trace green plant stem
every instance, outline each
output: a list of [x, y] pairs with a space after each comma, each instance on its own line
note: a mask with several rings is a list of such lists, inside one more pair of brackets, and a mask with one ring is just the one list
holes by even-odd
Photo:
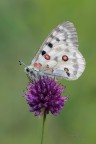
[[46, 118], [46, 114], [44, 112], [43, 120], [42, 133], [41, 140], [41, 144], [45, 144], [43, 143], [44, 141], [44, 131]]

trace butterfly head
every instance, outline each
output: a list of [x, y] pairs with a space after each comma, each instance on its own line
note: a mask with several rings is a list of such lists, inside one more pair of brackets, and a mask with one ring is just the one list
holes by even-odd
[[28, 66], [24, 63], [21, 61], [19, 61], [19, 64], [24, 66], [24, 70], [28, 76], [32, 75], [32, 74], [34, 70], [33, 71], [33, 66], [32, 65]]
[[34, 75], [34, 71], [32, 66], [26, 66], [24, 69], [25, 72], [30, 80], [31, 80], [35, 77], [33, 77]]
[[26, 66], [24, 69], [24, 70], [29, 78], [29, 79], [33, 80], [36, 79], [39, 69], [33, 67], [33, 65], [29, 65], [31, 66]]
[[33, 67], [31, 66], [26, 66], [24, 69], [24, 70], [27, 74], [31, 72], [32, 70], [33, 72]]

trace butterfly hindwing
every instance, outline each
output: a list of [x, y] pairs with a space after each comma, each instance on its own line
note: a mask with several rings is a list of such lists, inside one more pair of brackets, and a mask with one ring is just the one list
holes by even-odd
[[68, 57], [67, 61], [62, 60], [61, 59], [58, 63], [54, 68], [53, 75], [58, 75], [58, 76], [60, 75], [64, 78], [69, 80], [73, 80], [78, 79], [81, 75], [85, 68], [85, 61], [81, 53], [77, 50], [76, 51], [72, 53], [73, 52], [69, 52], [69, 57], [68, 55], [64, 55], [64, 56], [68, 56]]

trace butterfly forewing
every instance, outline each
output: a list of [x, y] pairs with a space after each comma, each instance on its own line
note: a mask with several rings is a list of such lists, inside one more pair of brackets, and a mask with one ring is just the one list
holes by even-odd
[[63, 47], [68, 47], [72, 49], [73, 47], [73, 49], [77, 49], [78, 47], [78, 42], [77, 33], [75, 28], [73, 24], [74, 23], [68, 22], [66, 22], [62, 24], [57, 26], [49, 35], [45, 41], [44, 41], [42, 45], [38, 51], [36, 55], [32, 61], [32, 64], [34, 64], [38, 58], [40, 54], [41, 55], [42, 54], [42, 50], [46, 51], [47, 53], [52, 50], [55, 46], [62, 44]]
[[79, 51], [78, 50], [78, 41], [76, 29], [75, 29], [73, 24], [70, 22], [66, 22], [62, 24], [57, 26], [50, 34], [44, 42], [37, 53], [32, 62], [32, 65], [35, 67], [37, 67], [43, 72], [47, 74], [45, 75], [50, 74], [59, 77], [64, 77], [65, 79], [74, 80], [78, 78], [82, 73], [84, 71], [85, 65], [85, 61], [83, 57]]

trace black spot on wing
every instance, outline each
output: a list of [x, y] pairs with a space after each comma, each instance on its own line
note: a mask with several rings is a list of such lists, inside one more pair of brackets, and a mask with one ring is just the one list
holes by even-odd
[[68, 72], [65, 73], [69, 76], [67, 77], [70, 77], [70, 73]]
[[58, 41], [59, 43], [60, 39], [56, 37], [56, 39], [55, 37], [56, 41]]
[[46, 51], [42, 50], [44, 51], [41, 51], [41, 53], [42, 55], [46, 54]]
[[69, 69], [68, 68], [64, 68], [64, 70], [66, 73], [69, 78], [70, 76]]
[[50, 36], [51, 38], [56, 40], [58, 43], [60, 40], [60, 39], [56, 37], [51, 34]]
[[58, 61], [58, 56], [54, 57], [54, 60], [57, 61]]
[[53, 46], [53, 44], [49, 42], [45, 44], [47, 44], [51, 49]]

